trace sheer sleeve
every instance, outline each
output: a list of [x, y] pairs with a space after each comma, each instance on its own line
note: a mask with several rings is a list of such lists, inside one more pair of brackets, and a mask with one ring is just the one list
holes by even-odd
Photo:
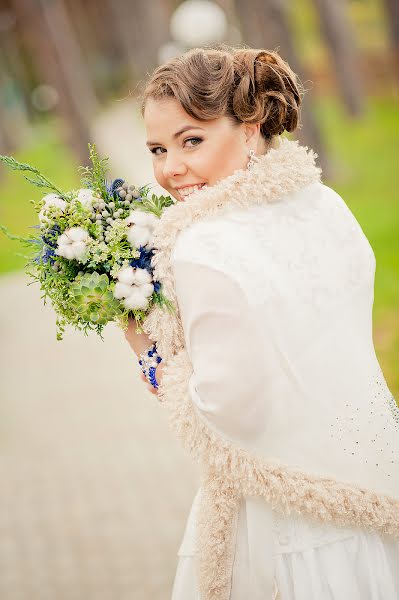
[[262, 395], [262, 377], [259, 346], [254, 318], [248, 307], [246, 297], [239, 284], [219, 270], [198, 263], [179, 260], [173, 263], [177, 298], [182, 321], [187, 351], [193, 367], [193, 371], [189, 384], [189, 393], [196, 409], [202, 418], [216, 431], [232, 441], [251, 441], [264, 429], [265, 415], [264, 399]]

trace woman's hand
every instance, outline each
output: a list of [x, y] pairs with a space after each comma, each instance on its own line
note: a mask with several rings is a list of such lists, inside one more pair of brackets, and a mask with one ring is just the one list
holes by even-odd
[[[128, 324], [128, 328], [125, 332], [125, 337], [138, 359], [140, 354], [149, 348], [154, 342], [146, 333], [136, 333], [136, 321], [130, 317]], [[148, 390], [155, 395], [159, 392], [148, 381], [141, 371], [141, 378], [146, 384]], [[159, 385], [160, 383], [163, 364], [161, 362], [156, 369], [156, 379]]]
[[137, 325], [135, 320], [129, 317], [128, 327], [125, 333], [125, 337], [137, 357], [154, 343], [149, 336], [145, 333], [136, 333], [136, 329]]
[[[146, 384], [147, 389], [153, 394], [156, 395], [158, 394], [158, 389], [156, 389], [153, 385], [149, 383], [142, 371], [140, 376], [141, 378]], [[156, 368], [156, 380], [158, 384], [159, 385], [161, 381], [162, 375], [163, 366], [161, 362]]]

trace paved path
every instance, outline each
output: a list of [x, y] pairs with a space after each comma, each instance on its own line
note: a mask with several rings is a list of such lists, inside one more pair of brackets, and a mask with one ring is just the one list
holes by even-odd
[[[166, 600], [170, 597], [177, 560], [176, 554], [182, 537], [188, 512], [198, 485], [198, 469], [186, 455], [168, 428], [166, 411], [142, 384], [134, 357], [121, 332], [110, 325], [105, 332], [105, 343], [94, 337], [67, 331], [63, 342], [56, 342], [54, 317], [51, 307], [43, 307], [37, 285], [27, 286], [25, 277], [19, 274], [0, 278], [0, 600]], [[95, 125], [94, 137], [102, 154], [110, 155], [115, 176], [128, 173], [131, 181], [142, 183], [152, 180], [150, 161], [143, 158], [142, 146], [131, 144], [131, 154], [114, 143], [122, 135], [143, 141], [131, 104], [125, 101], [117, 105]]]

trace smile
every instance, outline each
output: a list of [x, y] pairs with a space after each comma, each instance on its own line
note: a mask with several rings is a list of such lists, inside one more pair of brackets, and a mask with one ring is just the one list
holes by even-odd
[[202, 184], [198, 184], [191, 186], [187, 186], [180, 188], [176, 188], [176, 190], [179, 194], [182, 197], [186, 197], [192, 193], [207, 186], [206, 185], [205, 183], [200, 183]]

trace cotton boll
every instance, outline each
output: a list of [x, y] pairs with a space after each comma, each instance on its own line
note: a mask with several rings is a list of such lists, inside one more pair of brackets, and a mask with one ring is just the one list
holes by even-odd
[[39, 212], [38, 216], [40, 223], [43, 223], [47, 221], [46, 216], [46, 212], [45, 208]]
[[135, 284], [138, 285], [146, 284], [151, 282], [152, 278], [148, 270], [140, 268], [136, 268], [135, 275]]
[[134, 210], [134, 212], [133, 210], [125, 220], [126, 224], [135, 224], [141, 226], [147, 226], [149, 213], [146, 212], [138, 209]]
[[42, 198], [42, 200], [46, 206], [47, 205], [60, 198], [58, 194], [54, 193], [50, 193], [46, 195]]
[[74, 259], [74, 252], [71, 244], [64, 244], [60, 246], [55, 250], [55, 254], [61, 256], [70, 260]]
[[141, 292], [139, 287], [133, 286], [131, 294], [124, 300], [124, 304], [126, 308], [131, 309], [141, 309], [145, 310], [148, 306], [148, 299]]
[[151, 232], [147, 227], [143, 227], [138, 225], [131, 225], [131, 226], [127, 233], [127, 238], [130, 244], [137, 248], [141, 246], [146, 246], [150, 242], [151, 236]]
[[126, 283], [117, 282], [114, 289], [114, 297], [118, 299], [122, 299], [127, 297], [131, 294], [132, 290], [132, 286], [130, 285], [124, 284]]
[[57, 240], [57, 244], [60, 246], [66, 244], [70, 244], [70, 238], [64, 233], [60, 235]]
[[126, 225], [128, 225], [129, 229], [127, 235], [128, 240], [131, 245], [135, 247], [146, 246], [150, 249], [152, 247], [151, 243], [152, 232], [156, 224], [160, 220], [152, 213], [150, 213], [137, 209], [130, 213], [130, 214], [125, 220]]
[[119, 271], [117, 277], [119, 281], [120, 282], [127, 285], [127, 286], [131, 286], [135, 281], [135, 272], [134, 268], [129, 266], [124, 268]]
[[79, 242], [74, 242], [72, 245], [72, 249], [74, 253], [74, 257], [79, 261], [83, 260], [86, 258], [87, 254], [87, 248], [86, 244], [82, 241], [77, 241]]
[[146, 283], [142, 285], [140, 285], [140, 290], [143, 294], [146, 298], [147, 297], [151, 296], [154, 290], [154, 287], [152, 283]]
[[42, 200], [44, 201], [44, 207], [54, 206], [60, 208], [61, 210], [65, 210], [66, 204], [65, 200], [64, 200], [59, 196], [56, 194], [52, 193], [45, 196], [44, 196]]
[[77, 200], [84, 206], [89, 207], [92, 205], [94, 199], [93, 190], [89, 189], [80, 189], [77, 196]]
[[148, 213], [147, 223], [149, 227], [153, 230], [158, 224], [160, 220], [154, 213]]
[[43, 197], [42, 199], [44, 203], [43, 207], [38, 216], [41, 223], [46, 220], [46, 214], [48, 207], [53, 206], [57, 207], [62, 211], [64, 211], [66, 207], [66, 202], [55, 193], [50, 193]]
[[56, 251], [57, 254], [70, 260], [75, 259], [82, 262], [86, 262], [87, 252], [87, 247], [85, 242], [89, 237], [88, 231], [80, 227], [74, 227], [69, 229], [68, 229], [58, 237], [57, 242], [58, 247]]
[[67, 230], [65, 231], [66, 235], [74, 242], [80, 242], [86, 240], [89, 236], [88, 232], [84, 229], [80, 227], [74, 227]]

